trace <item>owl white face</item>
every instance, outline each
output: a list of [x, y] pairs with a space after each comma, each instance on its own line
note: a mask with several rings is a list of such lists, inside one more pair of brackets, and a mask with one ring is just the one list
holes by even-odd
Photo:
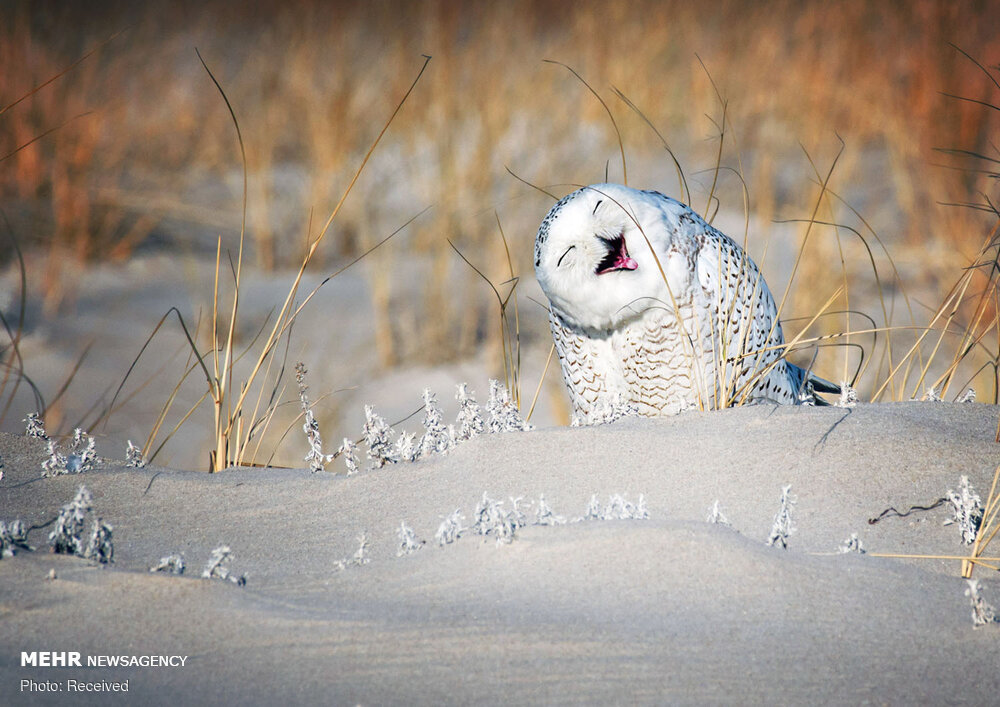
[[621, 185], [602, 184], [587, 187], [567, 196], [552, 208], [540, 228], [536, 241], [535, 266], [536, 276], [545, 294], [567, 323], [589, 330], [609, 331], [638, 316], [652, 306], [663, 306], [658, 299], [664, 289], [661, 273], [640, 228], [646, 207], [642, 199], [629, 198], [640, 193]]

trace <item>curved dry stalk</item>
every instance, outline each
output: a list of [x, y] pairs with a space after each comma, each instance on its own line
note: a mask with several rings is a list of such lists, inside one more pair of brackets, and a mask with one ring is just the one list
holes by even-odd
[[616, 134], [620, 150], [623, 172], [623, 185], [628, 185], [626, 160], [621, 133], [610, 109], [607, 104], [603, 99], [577, 71], [567, 64], [554, 60], [545, 59], [544, 62], [561, 66], [565, 68], [573, 74], [592, 94], [600, 103], [605, 110], [612, 124]]

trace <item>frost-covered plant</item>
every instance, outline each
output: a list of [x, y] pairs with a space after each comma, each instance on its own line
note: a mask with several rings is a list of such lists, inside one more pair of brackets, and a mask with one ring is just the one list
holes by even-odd
[[0, 521], [0, 560], [6, 557], [12, 557], [15, 553], [13, 539], [9, 530], [5, 522]]
[[856, 533], [852, 533], [849, 537], [845, 539], [838, 549], [838, 553], [845, 554], [851, 553], [862, 554], [866, 553], [863, 544]]
[[790, 494], [791, 485], [785, 485], [782, 490], [779, 512], [775, 515], [772, 528], [767, 541], [767, 546], [779, 546], [783, 549], [787, 549], [788, 540], [795, 530], [791, 517], [791, 510], [795, 503], [795, 499]]
[[0, 560], [4, 557], [10, 557], [16, 554], [17, 549], [22, 549], [30, 551], [35, 549], [28, 545], [27, 540], [28, 529], [22, 520], [16, 520], [8, 524], [0, 520]]
[[[482, 499], [476, 508], [474, 516], [473, 530], [480, 535], [494, 538], [498, 544], [512, 542], [523, 515], [519, 510], [509, 512], [504, 510], [502, 502], [491, 498], [484, 492]], [[518, 501], [515, 501], [516, 510]]]
[[486, 407], [489, 417], [487, 427], [490, 433], [518, 431], [530, 431], [533, 427], [522, 418], [516, 406], [512, 401], [508, 389], [498, 381], [490, 378], [490, 395]]
[[42, 463], [42, 476], [47, 477], [67, 473], [67, 457], [59, 451], [54, 441], [49, 440], [47, 446], [48, 452], [48, 456]]
[[965, 591], [965, 596], [969, 597], [971, 602], [973, 623], [975, 628], [1000, 621], [997, 616], [996, 609], [982, 598], [979, 592], [979, 581], [975, 579], [967, 579], [968, 587]]
[[202, 578], [209, 579], [214, 579], [227, 580], [239, 586], [244, 586], [247, 580], [246, 573], [237, 577], [231, 574], [228, 564], [233, 558], [232, 552], [229, 546], [223, 545], [213, 550], [207, 563], [202, 572]]
[[87, 513], [91, 510], [92, 496], [85, 486], [81, 485], [73, 500], [62, 507], [56, 521], [55, 527], [49, 536], [49, 545], [53, 553], [62, 554], [82, 555], [84, 550], [83, 543], [81, 536], [83, 532]]
[[113, 546], [112, 535], [113, 527], [103, 522], [103, 518], [97, 517], [94, 522], [89, 541], [84, 557], [99, 562], [97, 563], [106, 564], [113, 562], [113, 555], [114, 551]]
[[459, 410], [456, 420], [457, 430], [454, 437], [458, 441], [466, 441], [485, 432], [485, 426], [480, 407], [474, 396], [469, 391], [466, 383], [457, 384], [456, 398], [459, 403]]
[[649, 518], [648, 512], [646, 509], [644, 495], [640, 494], [638, 502], [634, 504], [629, 501], [621, 494], [614, 494], [608, 498], [610, 500], [602, 512], [601, 517], [602, 520], [645, 520]]
[[545, 526], [561, 525], [566, 523], [565, 517], [556, 514], [546, 502], [543, 494], [541, 494], [538, 503], [536, 511], [535, 524]]
[[437, 403], [435, 394], [425, 387], [422, 395], [424, 410], [423, 424], [425, 431], [420, 440], [419, 447], [419, 454], [422, 458], [436, 453], [445, 454], [454, 447], [454, 439], [450, 436], [448, 428], [443, 424], [443, 415]]
[[846, 381], [842, 381], [840, 384], [840, 397], [835, 406], [843, 408], [851, 408], [856, 406], [859, 401], [858, 395], [855, 389]]
[[[648, 520], [649, 516], [644, 495], [641, 493], [636, 503], [629, 502], [623, 494], [613, 494], [609, 496], [607, 504], [602, 506], [597, 495], [593, 494], [590, 499], [585, 514], [573, 522], [588, 520]], [[539, 502], [544, 504], [544, 498]]]
[[435, 539], [439, 546], [443, 546], [455, 542], [466, 529], [462, 524], [463, 517], [460, 509], [457, 509], [446, 517], [441, 517], [442, 521], [435, 534]]
[[42, 476], [46, 477], [74, 473], [79, 473], [91, 470], [96, 460], [95, 441], [93, 437], [77, 427], [70, 445], [69, 453], [64, 455], [53, 440], [48, 440], [48, 458], [42, 462]]
[[336, 566], [337, 570], [344, 570], [350, 565], [361, 566], [369, 563], [370, 559], [368, 555], [369, 540], [366, 532], [362, 532], [358, 537], [359, 546], [351, 558], [345, 558], [337, 561]]
[[342, 443], [337, 452], [343, 457], [347, 471], [347, 476], [353, 476], [359, 472], [357, 444], [352, 440], [348, 438], [344, 438]]
[[96, 459], [95, 442], [93, 437], [78, 427], [74, 432], [69, 453], [66, 458], [66, 473], [79, 473], [91, 470]]
[[38, 413], [28, 413], [23, 422], [25, 422], [25, 436], [45, 440], [49, 439], [44, 427], [44, 422]]
[[521, 510], [520, 506], [523, 500], [523, 497], [509, 497], [511, 504], [511, 510], [507, 513], [515, 529], [518, 529], [527, 526], [528, 522], [526, 514]]
[[609, 501], [602, 512], [602, 520], [615, 520], [627, 518], [629, 514], [629, 510], [626, 505], [626, 502], [623, 496], [619, 494], [614, 494], [609, 497]]
[[397, 531], [397, 536], [400, 541], [400, 545], [396, 552], [399, 557], [411, 554], [421, 548], [426, 542], [417, 539], [414, 530], [402, 520], [400, 527]]
[[610, 400], [600, 400], [583, 416], [574, 415], [571, 420], [571, 426], [576, 427], [609, 424], [625, 417], [635, 416], [639, 415], [639, 408], [619, 394]]
[[295, 364], [295, 376], [301, 405], [305, 418], [303, 429], [309, 445], [309, 450], [304, 459], [309, 465], [311, 472], [316, 473], [324, 470], [326, 464], [332, 460], [333, 455], [324, 454], [322, 448], [322, 440], [318, 423], [315, 418], [307, 394], [308, 388], [305, 384], [305, 376], [307, 371], [302, 361]]
[[716, 499], [708, 511], [707, 522], [715, 524], [719, 524], [731, 527], [731, 523], [730, 522], [724, 513], [721, 507], [720, 501]]
[[370, 561], [368, 554], [369, 541], [366, 533], [362, 532], [358, 537], [359, 546], [352, 557], [351, 562], [356, 565], [361, 565], [368, 564]]
[[392, 429], [381, 416], [377, 414], [372, 406], [366, 405], [364, 409], [366, 420], [363, 430], [364, 442], [367, 448], [367, 456], [375, 468], [381, 468], [390, 463], [395, 463], [395, 459], [392, 438]]
[[420, 456], [420, 448], [417, 442], [416, 437], [413, 433], [403, 431], [397, 439], [394, 448], [394, 458], [401, 462], [415, 462]]
[[972, 403], [976, 401], [976, 390], [970, 387], [960, 396], [956, 400], [956, 402], [961, 403]]
[[157, 564], [149, 568], [150, 573], [162, 572], [179, 575], [183, 574], [186, 568], [183, 558], [179, 555], [173, 554], [161, 558]]
[[936, 387], [930, 387], [925, 393], [921, 400], [929, 402], [942, 402], [942, 399]]
[[960, 476], [959, 492], [949, 489], [946, 495], [953, 508], [953, 517], [944, 521], [944, 525], [957, 524], [961, 530], [963, 542], [968, 545], [974, 543], [983, 517], [983, 508], [981, 498], [970, 486], [967, 476]]
[[125, 460], [125, 466], [133, 468], [143, 468], [148, 464], [142, 452], [142, 448], [136, 446], [128, 439]]

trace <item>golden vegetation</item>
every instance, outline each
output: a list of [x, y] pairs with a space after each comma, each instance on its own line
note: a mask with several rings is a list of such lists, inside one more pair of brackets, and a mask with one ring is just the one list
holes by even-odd
[[[693, 204], [740, 241], [744, 236], [777, 296], [789, 285], [782, 312], [788, 337], [804, 347], [830, 343], [815, 360], [817, 373], [834, 380], [860, 378], [861, 398], [906, 399], [933, 387], [954, 396], [973, 384], [982, 400], [994, 401], [1000, 344], [995, 288], [993, 227], [1000, 89], [989, 78], [1000, 53], [999, 18], [978, 2], [718, 3], [647, 2], [510, 2], [476, 5], [436, 2], [256, 4], [253, 14], [237, 4], [170, 5], [145, 11], [124, 3], [96, 13], [14, 2], [0, 24], [0, 66], [9, 67], [0, 86], [0, 201], [20, 237], [45, 254], [44, 294], [48, 311], [71, 306], [74, 262], [127, 258], [137, 248], [167, 245], [214, 254], [238, 250], [243, 166], [233, 145], [232, 126], [194, 53], [197, 46], [222, 82], [242, 126], [246, 168], [246, 263], [262, 269], [297, 268], [311, 216], [336, 204], [423, 53], [435, 56], [419, 88], [376, 151], [325, 238], [312, 244], [308, 259], [329, 271], [367, 251], [387, 233], [429, 205], [432, 211], [365, 263], [371, 284], [378, 358], [383, 365], [462, 358], [484, 348], [496, 352], [496, 369], [514, 380], [527, 306], [509, 308], [514, 277], [530, 273], [531, 240], [549, 199], [509, 173], [557, 194], [606, 178], [623, 181], [618, 141], [605, 109], [584, 85], [551, 59], [573, 67], [603, 99], [622, 133], [630, 185], [659, 189]], [[404, 268], [421, 272], [419, 297], [404, 293], [398, 273]], [[495, 297], [479, 276], [496, 285], [504, 318], [497, 328]], [[686, 190], [665, 147], [667, 143], [686, 172]], [[449, 241], [480, 271], [467, 267]]]

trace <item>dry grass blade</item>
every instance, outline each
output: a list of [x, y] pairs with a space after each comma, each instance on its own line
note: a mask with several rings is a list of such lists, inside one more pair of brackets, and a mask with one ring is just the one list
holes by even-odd
[[620, 151], [623, 171], [623, 184], [628, 185], [627, 168], [625, 155], [621, 133], [610, 109], [607, 104], [603, 99], [577, 71], [568, 65], [558, 61], [546, 59], [544, 62], [561, 66], [568, 70], [584, 85], [601, 104], [610, 119], [616, 134]]
[[0, 108], [0, 117], [10, 109], [32, 96], [68, 73], [76, 67], [126, 31], [128, 27], [115, 33], [108, 37], [65, 68], [34, 88], [7, 105]]
[[[249, 371], [244, 377], [237, 392], [233, 385], [233, 340], [237, 315], [246, 215], [246, 156], [236, 116], [220, 85], [205, 67], [226, 102], [240, 143], [244, 172], [243, 221], [241, 228], [239, 253], [234, 271], [234, 292], [228, 331], [224, 346], [218, 346], [218, 279], [221, 254], [221, 241], [217, 248], [216, 265], [216, 285], [213, 308], [213, 340], [217, 343], [214, 349], [215, 374], [208, 382], [216, 416], [216, 440], [210, 466], [213, 471], [246, 461], [244, 457], [252, 432], [258, 428], [258, 419], [244, 420], [244, 405], [255, 384], [268, 385], [260, 377], [266, 377], [270, 369], [270, 358], [281, 338], [288, 333], [297, 316], [320, 287], [349, 266], [328, 277], [308, 295], [297, 308], [294, 304], [302, 278], [318, 247], [360, 176], [372, 154], [426, 69], [431, 57], [425, 55], [420, 71], [369, 148], [347, 187], [318, 235], [309, 246], [276, 319]], [[221, 364], [218, 353], [221, 347], [222, 353]]]
[[77, 120], [92, 114], [92, 111], [86, 111], [75, 116], [43, 132], [12, 150], [6, 154], [0, 157], [0, 163], [12, 157], [33, 144], [53, 133], [58, 131]]
[[971, 578], [975, 564], [982, 564], [982, 556], [1000, 529], [1000, 465], [998, 465], [994, 474], [989, 494], [988, 494], [982, 520], [974, 542], [971, 554], [962, 564], [962, 577]]
[[[511, 284], [510, 289], [504, 297], [497, 287], [480, 269], [471, 262], [451, 240], [447, 239], [448, 244], [463, 261], [482, 279], [489, 285], [497, 300], [500, 316], [499, 320], [505, 384], [514, 397], [516, 406], [520, 407], [520, 343], [516, 296], [517, 279], [514, 275], [505, 237], [504, 244], [507, 254], [511, 279], [500, 285]], [[515, 314], [513, 332], [507, 309], [512, 298], [514, 298]], [[503, 233], [501, 228], [501, 238]]]
[[520, 182], [550, 197], [555, 201], [559, 201], [558, 197], [545, 189], [536, 185], [521, 177], [510, 169], [509, 167], [505, 166], [505, 171]]
[[669, 155], [675, 167], [678, 177], [680, 194], [686, 204], [691, 204], [691, 193], [682, 167], [679, 160], [667, 141], [664, 137], [642, 110], [637, 107], [621, 90], [613, 86], [612, 90], [618, 98], [622, 101], [641, 118], [654, 133], [661, 142], [665, 150]]

